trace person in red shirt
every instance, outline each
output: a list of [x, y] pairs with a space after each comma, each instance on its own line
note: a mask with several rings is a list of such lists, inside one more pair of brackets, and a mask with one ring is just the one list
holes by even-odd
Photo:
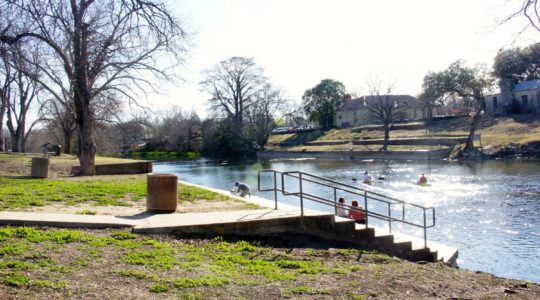
[[359, 206], [357, 201], [355, 200], [354, 199], [351, 203], [352, 208], [350, 210], [349, 208], [348, 216], [350, 219], [354, 219], [356, 223], [365, 224], [366, 220], [365, 221], [366, 215], [364, 209], [360, 206]]
[[418, 184], [427, 184], [427, 179], [424, 174], [423, 172], [418, 181]]

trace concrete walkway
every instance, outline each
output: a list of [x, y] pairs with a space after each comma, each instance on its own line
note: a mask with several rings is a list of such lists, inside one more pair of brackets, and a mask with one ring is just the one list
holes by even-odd
[[[171, 229], [185, 226], [189, 226], [245, 222], [257, 220], [300, 217], [300, 208], [280, 203], [276, 211], [274, 201], [254, 196], [246, 198], [237, 196], [225, 191], [181, 181], [179, 183], [198, 187], [209, 190], [260, 206], [262, 209], [248, 210], [207, 212], [156, 214], [144, 211], [134, 215], [88, 215], [30, 212], [18, 212], [0, 211], [0, 225], [16, 225], [21, 226], [28, 225], [47, 226], [73, 228], [117, 228], [132, 227], [136, 231], [142, 230], [167, 232]], [[307, 216], [313, 216], [332, 215], [328, 213], [306, 209], [303, 213]]]
[[[259, 209], [257, 210], [225, 211], [204, 213], [160, 214], [155, 214], [147, 212], [143, 212], [135, 215], [127, 216], [97, 215], [85, 215], [29, 212], [0, 212], [0, 224], [5, 225], [11, 225], [26, 226], [35, 225], [74, 228], [113, 228], [132, 227], [135, 229], [163, 229], [162, 232], [167, 231], [167, 228], [174, 228], [186, 226], [234, 223], [258, 220], [299, 217], [301, 212], [297, 209], [292, 211], [267, 209]], [[330, 215], [323, 212], [309, 211], [304, 214], [312, 216], [319, 215]]]

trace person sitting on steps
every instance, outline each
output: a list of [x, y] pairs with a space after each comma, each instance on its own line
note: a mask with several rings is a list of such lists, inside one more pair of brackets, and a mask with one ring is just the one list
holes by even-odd
[[355, 222], [361, 224], [365, 224], [366, 222], [366, 215], [364, 209], [360, 206], [359, 206], [357, 201], [353, 200], [351, 204], [352, 208], [350, 209], [349, 210], [348, 214], [348, 218], [355, 220]]
[[340, 217], [348, 218], [348, 212], [344, 205], [345, 205], [345, 201], [344, 198], [339, 198], [338, 201], [339, 202], [337, 208], [337, 215]]

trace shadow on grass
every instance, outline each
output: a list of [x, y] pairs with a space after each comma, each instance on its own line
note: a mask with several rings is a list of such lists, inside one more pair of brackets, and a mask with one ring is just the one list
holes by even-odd
[[516, 114], [508, 116], [513, 119], [512, 120], [518, 123], [523, 123], [527, 124], [532, 123], [536, 121], [540, 121], [540, 114], [531, 113], [529, 114]]
[[2, 177], [10, 179], [48, 179], [46, 178], [32, 177], [28, 175], [13, 175], [9, 176], [2, 176]]
[[141, 220], [156, 215], [161, 214], [163, 213], [158, 213], [149, 211], [147, 210], [133, 215], [117, 216], [116, 217], [121, 219], [136, 220]]
[[299, 145], [308, 142], [316, 140], [325, 134], [325, 130], [315, 130], [311, 131], [301, 132], [296, 133], [289, 138], [285, 140], [280, 144], [282, 145]]
[[243, 235], [227, 234], [223, 235], [215, 234], [200, 234], [177, 232], [173, 232], [173, 236], [177, 239], [186, 239], [201, 240], [218, 238], [230, 243], [235, 243], [241, 241], [247, 241], [251, 243], [256, 243], [261, 246], [276, 248], [283, 248], [291, 250], [293, 248], [307, 248], [324, 250], [335, 249], [358, 249], [370, 251], [374, 250], [367, 247], [363, 247], [359, 245], [351, 243], [328, 240], [317, 237], [307, 235], [290, 233], [290, 232], [268, 234], [264, 235]]

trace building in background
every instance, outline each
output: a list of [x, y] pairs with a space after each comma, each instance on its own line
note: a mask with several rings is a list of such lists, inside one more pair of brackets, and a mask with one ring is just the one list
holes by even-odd
[[486, 96], [486, 108], [488, 113], [492, 115], [502, 115], [516, 113], [536, 113], [540, 114], [540, 78], [519, 83], [512, 88], [508, 81], [501, 82], [500, 87], [500, 93]]
[[388, 103], [393, 103], [394, 107], [393, 110], [397, 116], [395, 121], [414, 121], [421, 120], [423, 116], [421, 104], [415, 97], [408, 95], [384, 95], [376, 96], [374, 95], [362, 96], [358, 98], [352, 99], [351, 95], [345, 95], [341, 105], [336, 109], [335, 116], [335, 125], [340, 128], [353, 127], [367, 124], [380, 122], [378, 118], [374, 117], [370, 111], [368, 106], [372, 106], [382, 99], [384, 101], [388, 101]]

